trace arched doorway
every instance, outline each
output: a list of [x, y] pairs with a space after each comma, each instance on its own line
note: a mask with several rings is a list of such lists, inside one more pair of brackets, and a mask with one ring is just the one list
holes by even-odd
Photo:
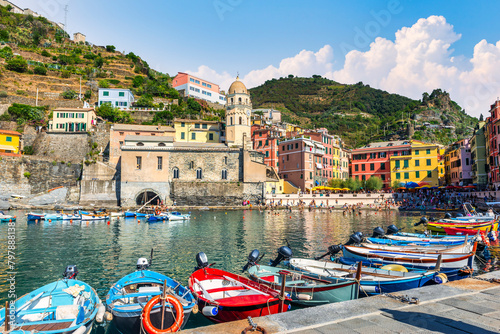
[[139, 193], [136, 198], [136, 204], [141, 206], [147, 203], [149, 204], [147, 205], [160, 205], [161, 203], [161, 197], [159, 194], [152, 190], [144, 190]]

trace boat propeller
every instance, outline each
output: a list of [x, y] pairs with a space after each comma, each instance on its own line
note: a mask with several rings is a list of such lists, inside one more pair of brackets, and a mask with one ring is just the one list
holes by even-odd
[[422, 224], [425, 226], [426, 224], [427, 226], [428, 220], [426, 217], [422, 217], [419, 222], [415, 223], [414, 226], [418, 226]]
[[293, 255], [292, 250], [287, 246], [283, 246], [278, 249], [278, 256], [272, 261], [270, 261], [269, 265], [273, 267], [275, 267], [282, 261], [286, 259], [287, 260], [289, 260]]
[[248, 261], [243, 268], [242, 272], [246, 271], [249, 268], [257, 264], [265, 255], [265, 252], [263, 255], [259, 257], [260, 254], [259, 250], [255, 249], [252, 251], [251, 251], [247, 259]]
[[78, 273], [78, 270], [76, 265], [68, 265], [65, 269], [63, 276], [66, 279], [75, 279]]

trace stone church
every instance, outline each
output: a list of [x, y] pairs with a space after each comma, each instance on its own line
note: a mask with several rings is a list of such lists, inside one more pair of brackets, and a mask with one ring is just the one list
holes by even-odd
[[154, 204], [160, 201], [166, 204], [211, 206], [224, 205], [239, 205], [244, 200], [258, 201], [263, 199], [266, 180], [277, 178], [276, 173], [264, 164], [264, 155], [252, 150], [251, 137], [251, 114], [252, 106], [249, 94], [244, 84], [237, 78], [229, 88], [227, 97], [226, 124], [226, 143], [210, 143], [176, 142], [173, 137], [159, 136], [143, 136], [127, 135], [121, 147], [121, 177], [119, 191], [121, 205], [125, 207], [137, 206], [149, 201]]

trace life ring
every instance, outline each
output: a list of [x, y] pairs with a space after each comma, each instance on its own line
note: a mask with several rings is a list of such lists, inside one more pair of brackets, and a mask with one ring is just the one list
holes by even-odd
[[166, 296], [165, 301], [170, 303], [174, 308], [176, 313], [175, 320], [171, 327], [161, 330], [152, 325], [150, 314], [153, 307], [161, 301], [161, 296], [159, 295], [149, 300], [144, 308], [142, 314], [142, 322], [143, 326], [147, 333], [152, 334], [166, 333], [177, 332], [180, 328], [184, 320], [184, 312], [183, 307], [179, 300], [173, 296], [169, 295]]

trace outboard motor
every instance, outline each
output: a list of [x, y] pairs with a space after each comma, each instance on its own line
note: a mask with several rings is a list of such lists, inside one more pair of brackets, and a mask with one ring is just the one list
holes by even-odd
[[292, 250], [287, 246], [283, 246], [278, 249], [278, 255], [275, 260], [271, 261], [269, 265], [273, 267], [275, 267], [282, 261], [286, 259], [287, 260], [291, 258], [293, 254], [292, 255]]
[[396, 226], [392, 224], [387, 227], [387, 233], [385, 234], [390, 235], [395, 234], [399, 232], [399, 230]]
[[462, 213], [458, 213], [457, 212], [456, 217], [464, 217]]
[[139, 258], [137, 261], [136, 269], [139, 270], [146, 270], [150, 265], [147, 259], [145, 258]]
[[419, 222], [415, 223], [414, 226], [418, 226], [422, 224], [425, 225], [427, 224], [428, 220], [426, 217], [422, 217]]
[[446, 213], [444, 217], [445, 219], [449, 219], [452, 218], [451, 214], [450, 213]]
[[196, 270], [203, 269], [208, 267], [209, 266], [208, 261], [208, 259], [205, 253], [203, 252], [201, 252], [196, 255], [197, 268], [196, 266], [195, 269]]
[[385, 235], [385, 231], [380, 227], [377, 227], [373, 229], [373, 231], [372, 238], [376, 238], [383, 237]]
[[349, 240], [345, 245], [349, 246], [350, 245], [357, 244], [361, 243], [363, 238], [363, 234], [360, 232], [356, 232], [350, 236]]
[[63, 278], [68, 279], [75, 279], [78, 273], [78, 270], [76, 265], [68, 265], [65, 269], [64, 273], [63, 274]]
[[328, 252], [320, 256], [314, 258], [315, 260], [319, 260], [323, 258], [328, 255], [329, 255], [332, 257], [333, 257], [342, 250], [342, 245], [332, 245], [328, 247]]
[[249, 253], [247, 260], [249, 260], [248, 261], [243, 268], [243, 272], [247, 270], [249, 268], [257, 264], [260, 254], [259, 250], [255, 249]]

